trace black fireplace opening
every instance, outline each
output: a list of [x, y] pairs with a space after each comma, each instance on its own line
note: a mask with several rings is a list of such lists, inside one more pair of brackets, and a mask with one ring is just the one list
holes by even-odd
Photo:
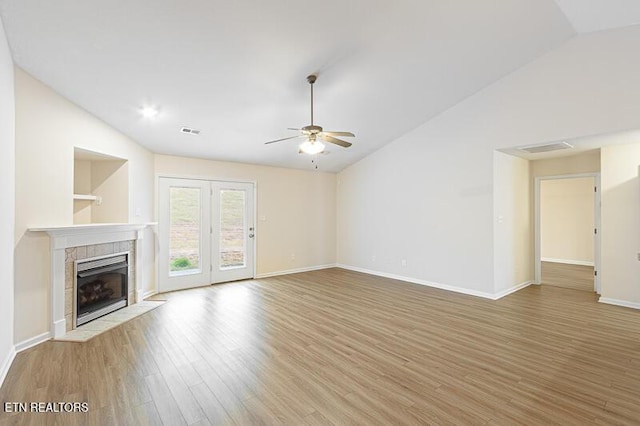
[[76, 327], [121, 308], [127, 306], [128, 286], [128, 268], [127, 254], [122, 254], [103, 259], [88, 261], [77, 264], [76, 304]]

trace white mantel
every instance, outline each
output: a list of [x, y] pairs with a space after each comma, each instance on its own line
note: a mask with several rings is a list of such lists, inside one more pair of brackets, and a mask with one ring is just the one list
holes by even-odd
[[135, 277], [137, 285], [136, 294], [136, 300], [142, 300], [143, 292], [142, 269], [142, 249], [143, 229], [156, 224], [152, 223], [135, 224], [116, 223], [112, 224], [91, 224], [29, 228], [29, 232], [45, 232], [50, 236], [51, 258], [51, 334], [54, 339], [64, 336], [66, 332], [65, 306], [65, 261], [66, 257], [65, 250], [67, 248], [131, 240], [135, 240]]

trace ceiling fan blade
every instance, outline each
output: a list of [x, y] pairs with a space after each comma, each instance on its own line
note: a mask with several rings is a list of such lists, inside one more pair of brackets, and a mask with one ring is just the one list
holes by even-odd
[[295, 128], [286, 128], [289, 130], [300, 131], [303, 129]]
[[353, 145], [349, 142], [344, 141], [340, 139], [335, 138], [326, 134], [320, 134], [320, 136], [324, 141], [341, 146], [347, 148]]
[[278, 142], [283, 141], [300, 137], [300, 135], [296, 135], [296, 136], [289, 137], [275, 140], [269, 141], [264, 144], [269, 144]]
[[323, 133], [332, 136], [333, 136], [354, 137], [356, 136], [353, 133], [349, 132], [341, 132], [325, 131], [321, 132]]

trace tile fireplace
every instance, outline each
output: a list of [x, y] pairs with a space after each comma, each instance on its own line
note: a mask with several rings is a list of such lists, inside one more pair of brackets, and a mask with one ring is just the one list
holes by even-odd
[[[118, 293], [116, 303], [130, 305], [142, 300], [143, 291], [141, 281], [142, 248], [143, 230], [151, 224], [92, 224], [42, 228], [30, 228], [30, 232], [45, 232], [50, 236], [51, 259], [51, 337], [58, 338], [64, 336], [66, 332], [106, 313], [102, 310], [106, 305], [107, 299]], [[115, 280], [113, 275], [106, 271], [106, 278], [112, 281], [111, 284], [93, 282], [92, 286], [83, 287], [81, 298], [91, 299], [95, 303], [87, 315], [85, 302], [79, 305], [78, 294], [74, 290], [78, 278], [80, 287], [84, 283], [83, 278], [89, 277], [84, 269], [87, 264], [92, 265], [110, 257], [114, 257], [119, 261], [107, 267], [117, 267], [121, 274], [127, 269], [126, 289], [123, 289], [122, 274], [119, 281]], [[125, 256], [126, 268], [121, 262]], [[76, 324], [77, 317], [81, 320]]]

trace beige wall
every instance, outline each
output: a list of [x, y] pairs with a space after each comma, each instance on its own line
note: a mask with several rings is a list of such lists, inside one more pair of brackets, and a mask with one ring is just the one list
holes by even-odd
[[585, 177], [581, 178], [540, 180], [540, 217], [541, 259], [545, 261], [589, 265], [593, 265], [594, 259], [594, 190], [595, 182], [593, 177]]
[[[69, 225], [73, 224], [74, 156], [74, 146], [128, 160], [130, 164], [128, 206], [127, 213], [123, 216], [131, 222], [151, 222], [153, 217], [153, 157], [150, 152], [58, 94], [17, 67], [15, 73], [16, 104], [16, 162], [15, 291], [15, 342], [21, 342], [50, 331], [49, 296], [50, 279], [49, 240], [47, 236], [26, 231], [31, 227], [40, 227]], [[143, 259], [143, 286], [149, 290], [154, 280], [153, 231], [145, 232]], [[140, 216], [135, 215], [136, 208], [140, 210]]]
[[86, 195], [91, 194], [92, 190], [91, 173], [91, 161], [85, 160], [74, 160], [74, 193]]
[[[336, 220], [336, 174], [327, 173], [189, 158], [161, 155], [155, 155], [155, 172], [157, 176], [186, 177], [220, 180], [238, 180], [255, 182], [257, 193], [257, 238], [257, 274], [261, 275], [334, 264], [336, 260], [336, 238], [335, 234]], [[291, 259], [291, 254], [295, 254], [295, 260]]]
[[1, 20], [0, 21], [0, 197], [2, 204], [0, 211], [0, 386], [9, 367], [9, 362], [12, 358], [13, 350], [14, 304], [13, 296], [14, 292], [14, 254], [13, 231], [14, 227], [15, 179], [14, 175], [15, 159], [15, 149], [14, 116], [15, 112], [14, 99], [14, 73], [12, 60]]
[[640, 309], [640, 263], [637, 258], [640, 247], [640, 181], [638, 177], [640, 162], [640, 140], [634, 144], [603, 147], [601, 154], [602, 165], [601, 176], [602, 197], [601, 224], [602, 228], [601, 271], [602, 298], [630, 302]]
[[91, 169], [92, 194], [101, 198], [101, 203], [96, 203], [92, 206], [91, 219], [92, 223], [126, 223], [129, 219], [128, 197], [129, 179], [129, 166], [128, 162], [118, 161], [93, 161]]
[[600, 171], [600, 149], [585, 152], [577, 155], [560, 157], [531, 161], [531, 168], [532, 184], [535, 177], [553, 176], [574, 174], [587, 173], [596, 173]]
[[[86, 161], [76, 160], [74, 163], [74, 194], [87, 195], [92, 193], [91, 176], [91, 161]], [[74, 200], [74, 213], [73, 224], [87, 224], [92, 222], [92, 212], [93, 202], [86, 200]]]
[[499, 293], [522, 284], [529, 283], [533, 280], [533, 272], [531, 260], [532, 252], [530, 177], [530, 161], [495, 151], [494, 156], [494, 278], [495, 283], [494, 292]]

